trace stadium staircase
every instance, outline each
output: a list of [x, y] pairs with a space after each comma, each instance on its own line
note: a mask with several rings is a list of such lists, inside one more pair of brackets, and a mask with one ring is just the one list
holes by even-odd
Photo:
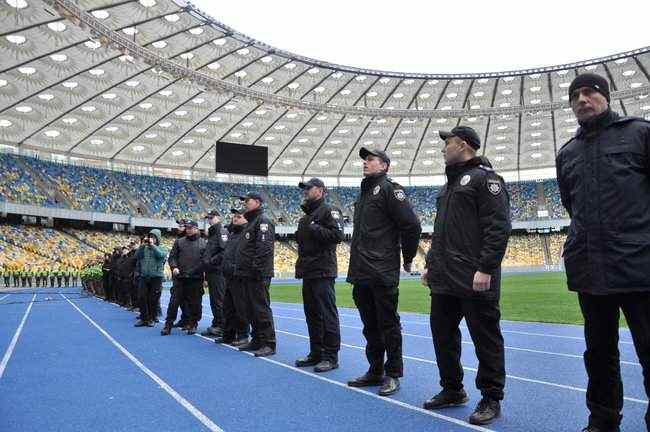
[[204, 213], [207, 213], [208, 211], [215, 210], [211, 207], [213, 207], [201, 192], [196, 188], [192, 182], [187, 182], [186, 184], [189, 189], [194, 193], [197, 198], [198, 203]]
[[99, 247], [99, 246], [84, 239], [83, 239], [75, 234], [66, 230], [67, 229], [62, 229], [61, 232], [74, 240], [79, 243], [84, 244], [93, 249], [103, 253], [103, 252], [106, 252]]
[[49, 197], [53, 201], [67, 208], [73, 208], [73, 207], [69, 200], [59, 191], [58, 187], [52, 179], [47, 174], [43, 175], [44, 173], [37, 172], [25, 162], [23, 158], [19, 157], [15, 159], [20, 166], [26, 171], [30, 173], [36, 184], [36, 187], [40, 189], [43, 194]]
[[553, 263], [553, 259], [552, 261], [551, 256], [549, 244], [549, 235], [542, 235], [541, 238], [544, 254], [545, 264], [548, 265], [552, 265]]
[[151, 210], [150, 207], [141, 200], [137, 198], [131, 192], [119, 179], [115, 179], [115, 182], [118, 186], [123, 195], [126, 199], [132, 208], [134, 212], [134, 214], [138, 214], [144, 216], [149, 217], [154, 214]]

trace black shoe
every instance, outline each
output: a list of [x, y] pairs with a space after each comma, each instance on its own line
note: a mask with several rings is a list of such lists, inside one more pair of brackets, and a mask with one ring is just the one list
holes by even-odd
[[151, 321], [146, 321], [145, 324], [146, 327], [154, 327], [154, 323]]
[[234, 341], [234, 339], [226, 337], [220, 336], [218, 336], [214, 338], [214, 342], [218, 344], [232, 344]]
[[338, 368], [339, 366], [337, 362], [328, 360], [323, 360], [316, 364], [314, 368], [314, 372], [319, 373], [327, 372]]
[[362, 376], [354, 379], [347, 382], [347, 385], [351, 387], [362, 387], [375, 386], [379, 386], [383, 385], [384, 381], [383, 376], [374, 375], [369, 373], [367, 373]]
[[170, 335], [172, 327], [172, 326], [169, 325], [167, 323], [161, 331], [160, 334], [163, 336]]
[[194, 326], [190, 325], [186, 327], [187, 335], [193, 335], [195, 334], [197, 330], [197, 326]]
[[295, 362], [295, 366], [298, 367], [304, 367], [313, 366], [317, 365], [320, 361], [320, 359], [319, 358], [314, 356], [310, 353], [306, 357], [298, 359]]
[[179, 321], [173, 324], [172, 327], [175, 328], [182, 328], [186, 326], [186, 323], [180, 320]]
[[379, 396], [388, 396], [393, 394], [400, 390], [400, 383], [398, 378], [387, 376], [378, 392]]
[[202, 332], [201, 333], [202, 336], [209, 337], [218, 337], [222, 335], [222, 332], [219, 332], [217, 328], [213, 327], [208, 327], [207, 329]]
[[238, 347], [239, 351], [246, 351], [251, 352], [256, 351], [261, 348], [260, 345], [256, 342], [250, 341]]
[[500, 401], [492, 399], [488, 397], [483, 397], [477, 406], [475, 410], [471, 415], [469, 419], [470, 424], [477, 425], [483, 425], [490, 424], [494, 420], [500, 416]]
[[254, 356], [257, 357], [265, 357], [273, 355], [276, 353], [275, 349], [269, 346], [264, 346], [253, 352]]
[[249, 341], [248, 337], [241, 337], [243, 338], [236, 339], [232, 342], [229, 344], [234, 347], [239, 347], [248, 343]]
[[156, 323], [159, 323], [160, 322], [159, 318], [154, 318], [154, 320], [152, 320]]
[[142, 320], [138, 320], [134, 325], [134, 327], [144, 327], [148, 324], [146, 322]]
[[464, 390], [457, 391], [453, 390], [443, 389], [441, 392], [424, 402], [423, 409], [432, 410], [450, 407], [460, 406], [465, 404], [470, 400]]
[[587, 426], [586, 428], [582, 429], [582, 432], [620, 432], [620, 428], [618, 426], [614, 429], [605, 429], [594, 426]]

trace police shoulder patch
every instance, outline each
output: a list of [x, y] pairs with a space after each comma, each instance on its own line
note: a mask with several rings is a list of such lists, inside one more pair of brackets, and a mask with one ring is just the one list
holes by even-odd
[[488, 179], [487, 182], [487, 187], [489, 192], [494, 195], [498, 195], [502, 192], [502, 187], [501, 182], [497, 179]]
[[250, 232], [246, 232], [245, 237], [248, 241], [250, 238]]
[[221, 240], [225, 242], [228, 241], [228, 235], [226, 234], [222, 234], [221, 238], [223, 239]]
[[403, 189], [395, 189], [394, 192], [395, 198], [400, 201], [404, 201], [406, 197], [405, 193]]
[[263, 223], [261, 224], [260, 225], [260, 230], [264, 232], [268, 231], [268, 224], [264, 223]]
[[334, 210], [333, 211], [332, 209], [331, 214], [334, 219], [339, 219], [340, 217], [340, 213], [338, 211]]
[[374, 189], [373, 190], [373, 195], [377, 195], [380, 191], [381, 188], [380, 185], [376, 185]]
[[471, 176], [469, 175], [465, 175], [461, 178], [460, 183], [461, 186], [466, 186], [471, 180]]

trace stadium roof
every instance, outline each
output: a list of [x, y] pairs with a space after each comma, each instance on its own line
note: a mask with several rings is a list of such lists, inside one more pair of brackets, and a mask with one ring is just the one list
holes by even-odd
[[417, 176], [443, 173], [441, 145], [436, 131], [467, 123], [478, 130], [483, 139], [483, 150], [501, 172], [553, 167], [555, 153], [574, 132], [577, 125], [567, 103], [567, 86], [578, 72], [589, 71], [607, 75], [613, 86], [613, 107], [624, 114], [650, 117], [650, 47], [597, 59], [536, 69], [461, 75], [387, 72], [336, 65], [286, 52], [243, 35], [181, 0], [0, 0], [0, 142], [27, 150], [105, 161], [118, 165], [142, 165], [213, 172], [215, 140], [269, 147], [270, 175], [287, 176], [359, 176], [358, 147], [362, 146], [382, 148], [390, 152], [393, 176]]

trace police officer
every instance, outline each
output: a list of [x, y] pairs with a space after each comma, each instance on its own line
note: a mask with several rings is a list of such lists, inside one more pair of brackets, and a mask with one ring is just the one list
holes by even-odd
[[246, 210], [244, 217], [248, 222], [243, 231], [237, 258], [237, 264], [234, 277], [241, 278], [246, 296], [247, 312], [247, 317], [252, 328], [252, 340], [238, 348], [243, 351], [252, 351], [257, 358], [272, 355], [276, 353], [276, 341], [272, 311], [270, 305], [270, 281], [274, 274], [274, 251], [275, 229], [273, 222], [267, 217], [262, 207], [263, 197], [257, 193], [252, 192], [238, 198], [245, 203]]
[[56, 277], [54, 271], [54, 269], [50, 267], [49, 269], [48, 267], [49, 281], [49, 286], [52, 288], [56, 287], [55, 286], [55, 281]]
[[503, 179], [495, 173], [487, 159], [475, 156], [481, 142], [478, 135], [471, 127], [459, 126], [450, 131], [438, 133], [445, 142], [443, 151], [446, 167], [447, 183], [437, 196], [437, 210], [431, 247], [427, 255], [426, 268], [422, 276], [423, 284], [431, 290], [430, 326], [441, 380], [442, 391], [424, 403], [424, 409], [436, 409], [464, 404], [469, 400], [463, 388], [463, 370], [460, 362], [461, 346], [460, 321], [465, 317], [479, 362], [476, 384], [483, 397], [469, 419], [470, 423], [478, 425], [488, 424], [499, 416], [505, 381], [504, 346], [500, 328], [500, 311], [499, 304], [501, 272], [500, 268], [511, 230], [508, 195]]
[[[173, 324], [172, 328], [181, 328], [186, 329], [188, 321], [189, 311], [189, 307], [186, 300], [184, 300], [180, 303], [181, 315], [179, 321]], [[181, 219], [176, 221], [177, 225], [177, 239], [183, 238], [185, 235], [185, 219]], [[172, 285], [170, 289], [170, 295], [173, 295], [176, 286], [177, 278], [172, 278]]]
[[300, 182], [298, 186], [302, 189], [305, 198], [301, 206], [305, 214], [300, 220], [295, 234], [298, 247], [298, 259], [295, 266], [295, 275], [297, 279], [303, 279], [302, 293], [304, 310], [310, 339], [310, 351], [306, 357], [296, 360], [295, 364], [299, 367], [314, 366], [314, 372], [325, 372], [338, 368], [338, 352], [340, 348], [340, 331], [335, 292], [335, 279], [338, 273], [337, 266], [336, 245], [344, 239], [341, 211], [325, 203], [325, 186], [322, 180], [315, 177], [306, 182]]
[[200, 237], [197, 221], [185, 220], [185, 236], [176, 240], [169, 255], [168, 263], [172, 271], [172, 277], [176, 279], [174, 291], [170, 299], [167, 314], [166, 323], [160, 335], [169, 335], [179, 307], [182, 302], [187, 302], [188, 308], [187, 324], [184, 328], [189, 336], [194, 334], [201, 317], [202, 310], [201, 302], [203, 293], [204, 273], [204, 267], [203, 260], [206, 247], [206, 240]]
[[[359, 154], [363, 161], [363, 176], [360, 194], [355, 203], [354, 224], [347, 281], [353, 285], [353, 298], [363, 323], [363, 333], [367, 341], [366, 356], [370, 366], [367, 373], [347, 383], [353, 387], [380, 386], [379, 395], [386, 396], [397, 392], [400, 386], [399, 379], [403, 374], [402, 343], [400, 320], [397, 310], [399, 293], [400, 249], [402, 253], [404, 271], [410, 272], [413, 259], [416, 255], [421, 231], [420, 223], [406, 196], [404, 189], [386, 176], [391, 160], [383, 150], [372, 150], [362, 147]], [[384, 364], [384, 354], [387, 358]]]
[[238, 347], [247, 343], [250, 331], [247, 316], [246, 296], [244, 291], [245, 287], [242, 278], [234, 276], [237, 265], [238, 252], [241, 245], [242, 234], [247, 222], [241, 209], [232, 208], [230, 212], [232, 217], [231, 222], [227, 227], [229, 233], [222, 259], [222, 270], [225, 280], [225, 290], [223, 306], [224, 322], [224, 328], [222, 336], [215, 339], [215, 343], [226, 343]]
[[211, 210], [205, 217], [209, 225], [208, 232], [208, 236], [204, 261], [208, 286], [211, 311], [213, 316], [211, 325], [201, 334], [204, 336], [221, 336], [223, 331], [223, 305], [225, 289], [225, 283], [222, 271], [221, 264], [226, 243], [228, 239], [228, 233], [222, 226], [219, 212], [215, 210]]
[[[562, 202], [571, 219], [563, 254], [569, 290], [576, 291], [584, 321], [586, 348], [584, 359], [588, 380], [586, 400], [590, 415], [586, 432], [610, 432], [619, 430], [623, 400], [623, 386], [621, 380], [618, 345], [620, 308], [625, 315], [643, 371], [646, 395], [650, 395], [650, 122], [641, 118], [623, 117], [611, 110], [608, 80], [596, 74], [577, 75], [569, 87], [569, 102], [580, 126], [573, 138], [561, 148], [556, 158], [557, 176]], [[650, 408], [644, 417], [650, 431]]]

